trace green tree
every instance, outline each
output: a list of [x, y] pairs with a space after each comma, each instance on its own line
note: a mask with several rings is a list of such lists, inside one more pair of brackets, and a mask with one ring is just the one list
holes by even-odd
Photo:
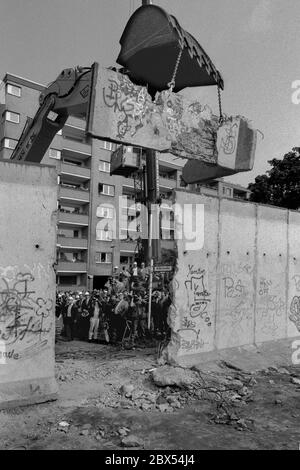
[[251, 191], [250, 200], [254, 202], [274, 205], [291, 209], [298, 209], [300, 206], [300, 154], [299, 149], [293, 148], [291, 152], [285, 154], [282, 160], [277, 159], [273, 159], [268, 162], [272, 168], [264, 175], [257, 176], [254, 183], [250, 183], [248, 187]]

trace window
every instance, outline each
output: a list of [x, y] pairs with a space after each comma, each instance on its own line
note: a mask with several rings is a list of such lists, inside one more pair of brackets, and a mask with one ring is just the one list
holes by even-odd
[[96, 229], [96, 239], [100, 241], [112, 241], [113, 239], [113, 234], [112, 230]]
[[19, 124], [20, 122], [20, 115], [19, 113], [15, 113], [10, 111], [6, 111], [5, 114], [5, 120], [14, 123]]
[[103, 143], [103, 148], [106, 150], [113, 151], [115, 149], [116, 145], [110, 142], [105, 141], [101, 142]]
[[61, 151], [56, 149], [50, 148], [49, 151], [49, 157], [52, 158], [59, 160], [61, 159]]
[[174, 240], [174, 230], [172, 229], [166, 228], [162, 228], [161, 231], [161, 236], [162, 240]]
[[115, 187], [112, 185], [108, 185], [100, 183], [99, 182], [98, 190], [99, 194], [107, 195], [110, 196], [114, 196], [115, 194]]
[[98, 263], [112, 263], [112, 253], [102, 252], [96, 252], [95, 257], [95, 262]]
[[114, 214], [114, 209], [110, 207], [100, 206], [97, 207], [96, 215], [97, 217], [102, 218], [107, 218], [112, 219]]
[[133, 257], [129, 256], [120, 256], [120, 264], [123, 265], [127, 265], [133, 263]]
[[99, 165], [99, 171], [102, 172], [110, 173], [110, 164], [109, 162], [100, 160]]
[[9, 84], [7, 84], [6, 89], [7, 93], [14, 96], [21, 97], [21, 87]]
[[3, 140], [3, 144], [2, 147], [9, 149], [15, 149], [18, 142], [17, 140], [8, 138], [4, 138]]

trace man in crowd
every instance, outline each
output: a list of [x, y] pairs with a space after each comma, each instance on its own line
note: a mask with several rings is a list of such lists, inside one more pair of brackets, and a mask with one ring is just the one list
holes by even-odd
[[91, 313], [90, 318], [90, 326], [88, 336], [89, 343], [93, 341], [96, 342], [98, 337], [98, 331], [100, 318], [101, 310], [101, 305], [100, 301], [99, 296], [98, 294], [94, 293], [90, 303], [90, 309]]
[[78, 328], [78, 334], [80, 339], [83, 340], [88, 340], [89, 331], [90, 325], [90, 319], [93, 313], [93, 309], [92, 300], [89, 291], [85, 292], [84, 297], [81, 302], [79, 307]]
[[78, 311], [75, 298], [70, 296], [68, 299], [68, 301], [64, 307], [63, 312], [63, 318], [65, 330], [66, 337], [67, 341], [72, 341], [74, 338], [74, 323], [77, 316]]
[[124, 297], [124, 293], [119, 293], [117, 300], [118, 300], [111, 317], [112, 337], [113, 342], [118, 342], [122, 340], [123, 335], [126, 325], [126, 319], [125, 317], [127, 313], [129, 306], [128, 301]]

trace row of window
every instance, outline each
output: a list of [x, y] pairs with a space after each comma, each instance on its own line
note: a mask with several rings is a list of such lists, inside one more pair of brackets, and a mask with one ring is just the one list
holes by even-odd
[[95, 255], [95, 263], [112, 263], [112, 253], [106, 252], [96, 252]]
[[100, 183], [98, 185], [98, 192], [99, 196], [100, 194], [108, 196], [114, 196], [115, 194], [115, 186], [113, 185], [111, 185]]
[[11, 84], [7, 84], [6, 87], [6, 92], [11, 95], [18, 97], [21, 97], [22, 93], [22, 91], [21, 87], [14, 85]]
[[19, 124], [20, 122], [20, 114], [18, 113], [6, 110], [3, 114], [4, 120], [15, 124]]
[[2, 148], [4, 148], [14, 150], [18, 142], [17, 140], [9, 138], [5, 138], [2, 140], [1, 147]]
[[97, 217], [102, 218], [112, 219], [114, 215], [114, 209], [110, 207], [100, 206], [98, 208], [97, 206], [96, 215]]
[[110, 173], [110, 162], [105, 161], [101, 160], [100, 159], [99, 166], [99, 171], [101, 172]]
[[96, 240], [101, 241], [112, 241], [113, 239], [113, 232], [112, 230], [96, 229]]

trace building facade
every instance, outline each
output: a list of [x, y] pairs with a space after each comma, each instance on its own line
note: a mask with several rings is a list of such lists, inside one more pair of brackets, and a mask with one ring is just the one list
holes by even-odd
[[[116, 145], [109, 142], [93, 139], [85, 139], [85, 121], [70, 117], [66, 124], [53, 140], [41, 163], [50, 164], [56, 166], [58, 173], [59, 196], [58, 201], [57, 254], [57, 278], [58, 290], [81, 290], [101, 287], [113, 271], [114, 266], [120, 268], [132, 263], [137, 252], [137, 244], [136, 240], [139, 236], [139, 228], [137, 219], [140, 209], [134, 202], [135, 194], [135, 184], [133, 178], [114, 175], [110, 175], [110, 165], [111, 153], [116, 149]], [[33, 117], [39, 106], [39, 95], [45, 89], [42, 84], [7, 73], [3, 79], [0, 89], [0, 107], [1, 115], [0, 138], [0, 158], [9, 159], [21, 134], [28, 117]], [[161, 242], [162, 248], [172, 249], [174, 246], [173, 215], [171, 210], [173, 189], [180, 187], [182, 169], [185, 160], [166, 154], [159, 154], [159, 174], [160, 194], [162, 202]], [[227, 183], [221, 179], [205, 184], [190, 185], [188, 189], [206, 194], [217, 194], [221, 197], [249, 199], [250, 191], [240, 186]], [[116, 231], [120, 230], [121, 238], [117, 237], [111, 228], [116, 221]], [[127, 152], [140, 152], [140, 149], [128, 147]]]

